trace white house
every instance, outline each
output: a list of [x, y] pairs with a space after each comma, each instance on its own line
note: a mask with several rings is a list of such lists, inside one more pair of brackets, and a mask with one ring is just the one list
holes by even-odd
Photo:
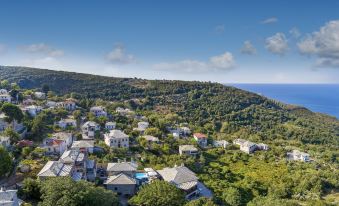
[[207, 145], [207, 136], [205, 134], [199, 133], [194, 133], [193, 136], [195, 140], [196, 140], [199, 145], [199, 146], [204, 147], [208, 146]]
[[119, 130], [111, 130], [110, 133], [108, 133], [104, 134], [104, 137], [106, 145], [107, 145], [114, 148], [129, 148], [129, 136], [127, 135], [123, 132]]
[[73, 137], [72, 133], [63, 132], [59, 132], [57, 133], [53, 133], [51, 138], [64, 141], [68, 149], [72, 144], [73, 142]]
[[259, 143], [258, 145], [257, 143], [257, 149], [260, 150], [265, 150], [265, 151], [269, 149], [269, 146], [268, 145], [263, 143]]
[[198, 187], [199, 183], [198, 178], [195, 173], [188, 169], [187, 167], [183, 166], [178, 166], [180, 167], [169, 168], [165, 168], [161, 170], [157, 170], [157, 171], [163, 180], [170, 183], [174, 185], [185, 193], [185, 197], [186, 199], [190, 199], [198, 195], [199, 195], [199, 189]]
[[4, 136], [0, 134], [0, 145], [1, 145], [6, 148], [10, 146], [11, 143], [10, 138], [11, 137], [5, 136]]
[[58, 104], [54, 101], [47, 101], [46, 104], [47, 107], [52, 108], [56, 107], [57, 105]]
[[[11, 123], [12, 125], [14, 130], [22, 137], [24, 137], [26, 133], [26, 129], [24, 125], [22, 124], [24, 123], [19, 123], [15, 120]], [[0, 113], [0, 133], [4, 131], [7, 127], [10, 127], [10, 122], [9, 124], [6, 120], [6, 115], [4, 113]]]
[[125, 116], [129, 114], [133, 113], [130, 109], [126, 108], [126, 109], [119, 107], [117, 107], [116, 110], [117, 113], [122, 116]]
[[24, 202], [18, 198], [17, 195], [17, 190], [7, 190], [3, 187], [1, 187], [0, 190], [0, 206], [18, 206], [22, 204]]
[[150, 123], [146, 122], [142, 121], [144, 122], [138, 122], [138, 127], [133, 129], [137, 131], [138, 131], [143, 134], [146, 129], [148, 128], [149, 124]]
[[68, 164], [63, 163], [58, 161], [48, 161], [45, 165], [37, 175], [39, 179], [43, 180], [50, 177], [68, 176], [72, 177], [74, 173], [74, 165]]
[[74, 129], [77, 125], [76, 120], [75, 120], [71, 118], [67, 118], [65, 119], [61, 119], [57, 124], [60, 128], [65, 129], [68, 127], [74, 127]]
[[72, 150], [77, 150], [82, 152], [93, 153], [94, 147], [94, 141], [82, 140], [80, 141], [74, 141], [71, 147]]
[[111, 131], [109, 130], [114, 130], [116, 127], [116, 122], [107, 122], [105, 125], [105, 129]]
[[96, 117], [100, 117], [102, 116], [106, 117], [107, 116], [107, 112], [106, 112], [104, 107], [100, 106], [94, 106], [96, 107], [91, 107], [90, 110], [90, 112], [94, 114]]
[[67, 147], [65, 141], [57, 139], [51, 138], [47, 138], [44, 140], [44, 144], [43, 147], [46, 151], [47, 154], [55, 154], [60, 155], [64, 153], [66, 151]]
[[179, 153], [180, 155], [184, 155], [195, 156], [193, 157], [197, 156], [198, 152], [198, 150], [195, 146], [191, 145], [180, 145], [179, 148]]
[[8, 94], [8, 91], [5, 89], [0, 89], [0, 95], [4, 94]]
[[225, 140], [214, 140], [213, 142], [213, 146], [216, 147], [223, 147], [225, 150], [228, 144], [229, 146], [229, 143]]
[[0, 102], [9, 102], [10, 104], [11, 100], [11, 96], [8, 94], [0, 94]]
[[81, 127], [83, 135], [83, 139], [94, 139], [95, 135], [95, 132], [100, 130], [100, 125], [95, 122], [91, 121], [86, 122], [82, 127]]
[[23, 111], [28, 113], [30, 116], [34, 117], [38, 115], [42, 110], [42, 107], [41, 106], [32, 105], [24, 107], [24, 109], [22, 109]]
[[257, 145], [255, 143], [248, 141], [246, 141], [246, 142], [240, 145], [240, 150], [248, 154], [252, 153], [257, 149]]
[[293, 150], [292, 152], [288, 152], [287, 155], [290, 160], [299, 161], [307, 162], [310, 161], [310, 155], [307, 153], [301, 152], [298, 150]]
[[59, 102], [55, 105], [58, 107], [64, 108], [65, 109], [69, 111], [72, 111], [76, 109], [76, 101], [74, 99], [70, 98], [62, 102]]
[[45, 99], [46, 98], [46, 94], [42, 92], [35, 92], [34, 95], [37, 99]]

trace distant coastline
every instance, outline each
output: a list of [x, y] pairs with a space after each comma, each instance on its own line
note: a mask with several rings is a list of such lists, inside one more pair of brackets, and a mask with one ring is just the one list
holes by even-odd
[[240, 83], [241, 84], [236, 83], [232, 84], [224, 84], [239, 88], [245, 90], [257, 93], [266, 97], [280, 101], [285, 103], [303, 106], [315, 112], [318, 112], [334, 116], [339, 120], [339, 84], [274, 84]]

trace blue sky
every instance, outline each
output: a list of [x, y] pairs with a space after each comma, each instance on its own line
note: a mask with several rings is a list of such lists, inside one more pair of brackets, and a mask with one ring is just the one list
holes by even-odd
[[174, 79], [212, 81], [228, 83], [339, 83], [339, 1], [294, 1], [290, 0], [278, 1], [201, 1], [197, 0], [165, 1], [75, 1], [19, 1], [1, 1], [0, 12], [0, 65], [19, 65], [125, 77], [136, 77], [152, 79]]

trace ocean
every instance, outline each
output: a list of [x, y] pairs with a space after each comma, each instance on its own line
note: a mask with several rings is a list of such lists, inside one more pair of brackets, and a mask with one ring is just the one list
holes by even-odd
[[241, 89], [257, 93], [266, 97], [280, 101], [285, 103], [303, 106], [311, 110], [311, 111], [323, 113], [334, 116], [339, 120], [339, 84], [227, 84]]

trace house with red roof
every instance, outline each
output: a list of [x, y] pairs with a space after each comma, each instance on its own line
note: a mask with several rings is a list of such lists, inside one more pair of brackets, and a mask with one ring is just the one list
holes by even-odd
[[195, 140], [196, 140], [199, 145], [199, 146], [204, 147], [208, 146], [207, 145], [207, 135], [200, 133], [194, 133], [193, 136]]

